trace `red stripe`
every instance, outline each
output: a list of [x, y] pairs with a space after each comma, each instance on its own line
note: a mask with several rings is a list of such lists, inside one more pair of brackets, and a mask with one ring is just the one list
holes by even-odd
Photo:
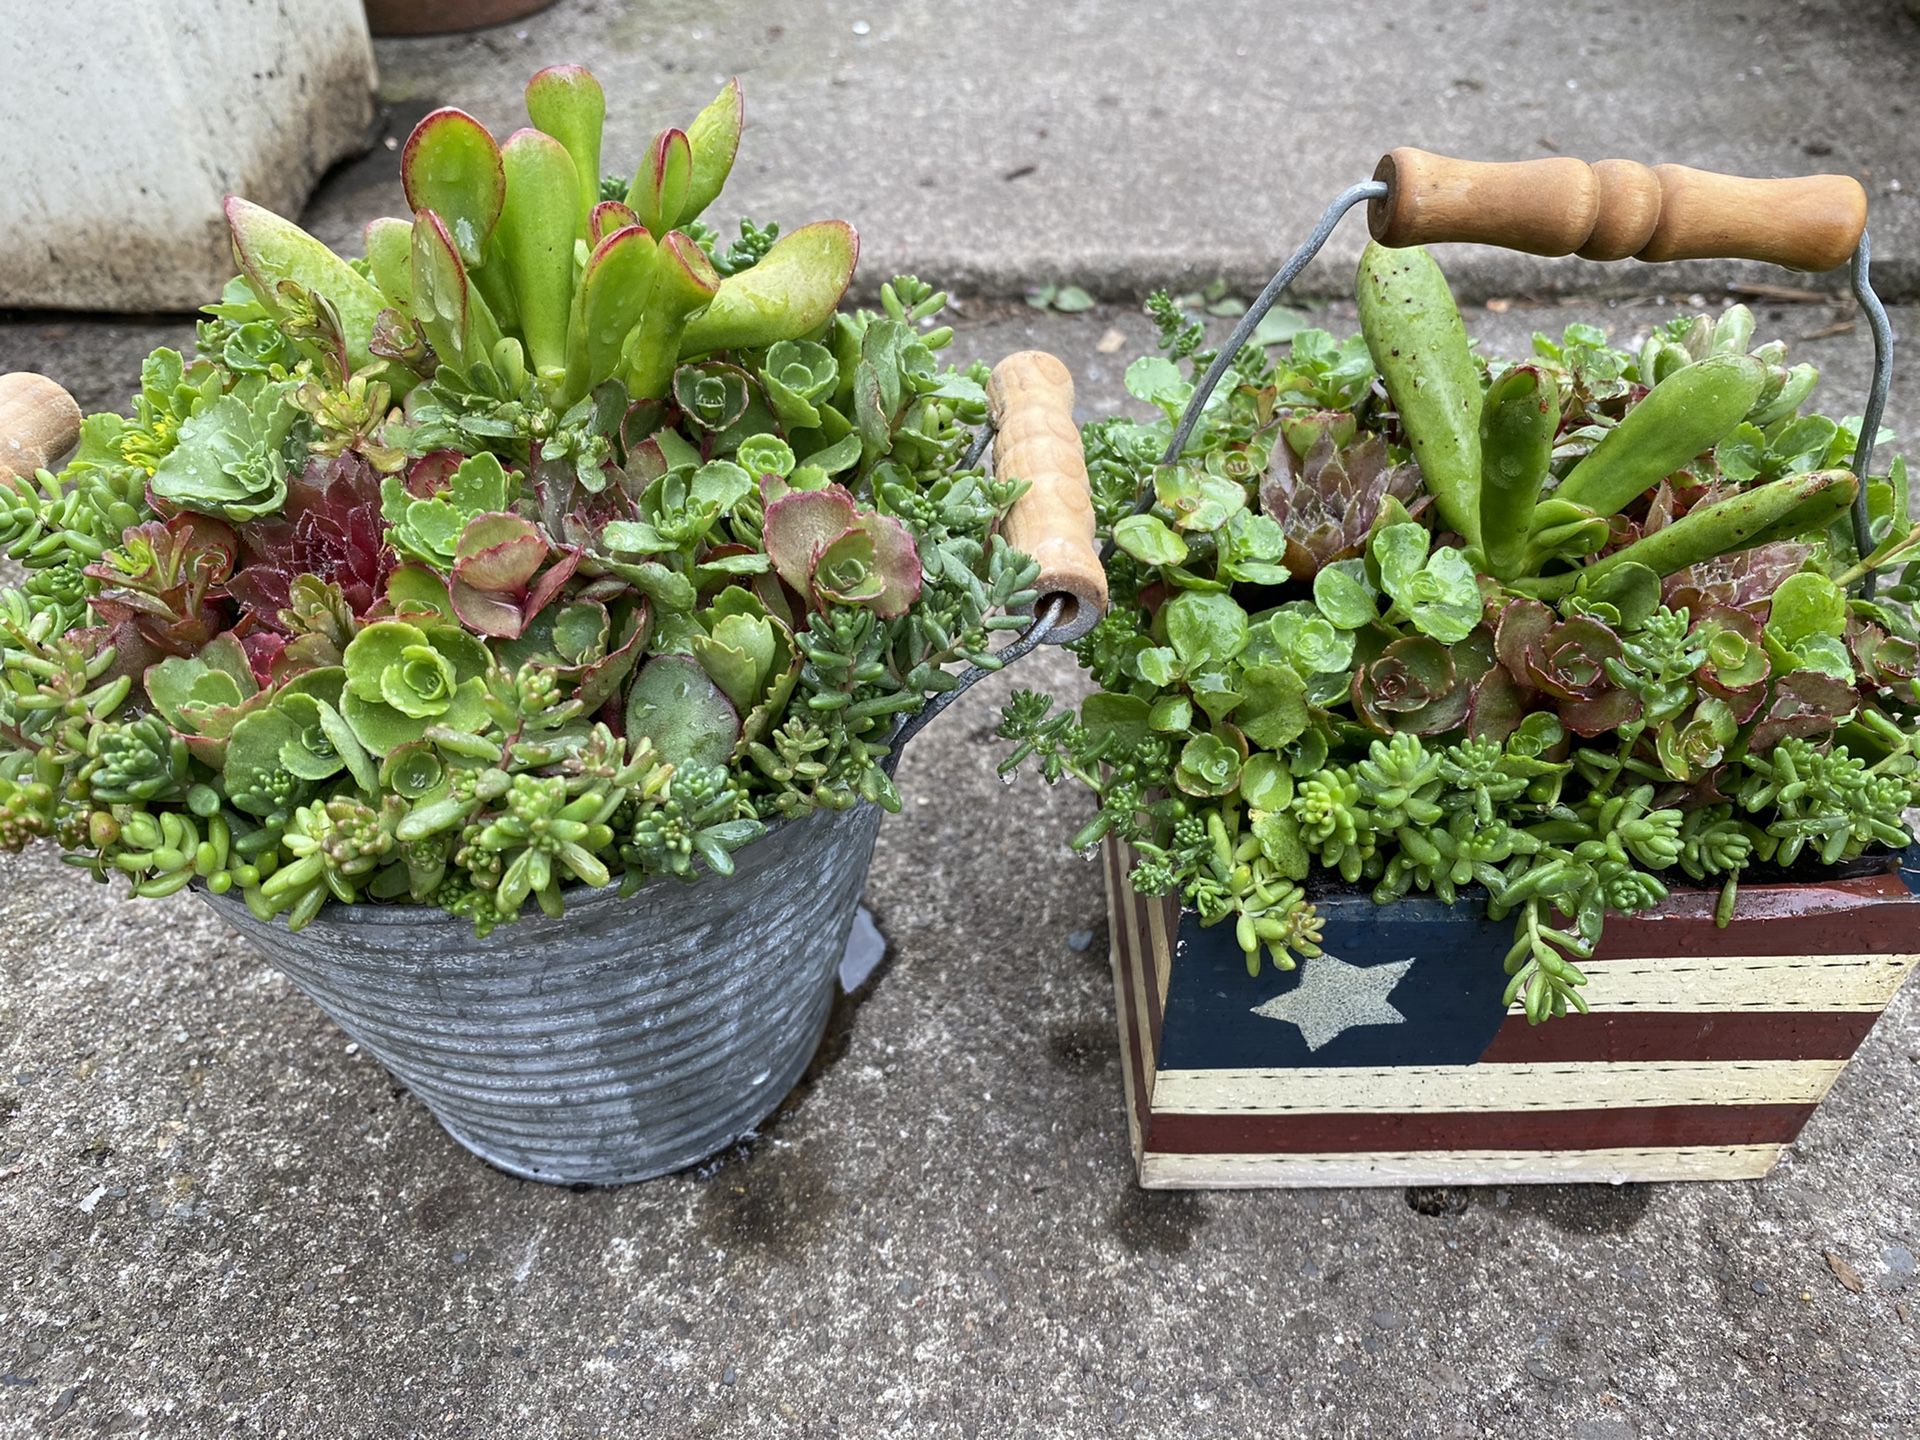
[[1660, 958], [1682, 955], [1707, 957], [1905, 953], [1913, 943], [1920, 902], [1893, 873], [1823, 885], [1746, 887], [1740, 891], [1734, 921], [1723, 929], [1712, 922], [1718, 891], [1677, 891], [1652, 911], [1629, 917], [1609, 917], [1597, 961]]
[[1150, 1038], [1157, 1058], [1163, 1019], [1159, 972], [1162, 957], [1158, 955], [1151, 922], [1156, 913], [1162, 917], [1169, 944], [1176, 933], [1180, 913], [1177, 905], [1166, 898], [1151, 899], [1136, 895], [1128, 884], [1127, 891], [1140, 930], [1142, 953], [1141, 962]]
[[1493, 1064], [1559, 1062], [1844, 1060], [1851, 1057], [1880, 1014], [1869, 1012], [1730, 1012], [1573, 1015], [1533, 1027], [1522, 1016], [1508, 1016], [1480, 1062]]
[[1554, 1150], [1789, 1143], [1817, 1108], [1811, 1104], [1780, 1105], [1628, 1107], [1604, 1109], [1408, 1114], [1216, 1115], [1154, 1115], [1145, 1147], [1151, 1152], [1264, 1154], [1487, 1149]]
[[1122, 1041], [1131, 1059], [1128, 1102], [1134, 1111], [1140, 1136], [1145, 1137], [1149, 1121], [1150, 1089], [1146, 1072], [1147, 1061], [1141, 1052], [1138, 1023], [1133, 1000], [1134, 990], [1133, 973], [1139, 962], [1128, 939], [1127, 917], [1136, 902], [1130, 888], [1125, 886], [1118, 842], [1109, 841], [1104, 848], [1110, 899], [1111, 944], [1114, 948], [1114, 972], [1117, 1012], [1122, 1032]]

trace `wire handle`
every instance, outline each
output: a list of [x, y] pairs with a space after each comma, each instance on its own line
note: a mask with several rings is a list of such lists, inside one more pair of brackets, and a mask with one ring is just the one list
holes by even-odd
[[1707, 258], [1746, 258], [1817, 273], [1843, 265], [1858, 247], [1867, 222], [1867, 195], [1857, 180], [1837, 173], [1775, 180], [1738, 177], [1669, 164], [1652, 167], [1616, 158], [1592, 164], [1569, 156], [1501, 163], [1466, 161], [1404, 146], [1382, 157], [1374, 177], [1387, 191], [1368, 205], [1372, 238], [1392, 247], [1462, 241], [1489, 244], [1545, 256], [1574, 255], [1603, 262], [1632, 257], [1652, 262]]

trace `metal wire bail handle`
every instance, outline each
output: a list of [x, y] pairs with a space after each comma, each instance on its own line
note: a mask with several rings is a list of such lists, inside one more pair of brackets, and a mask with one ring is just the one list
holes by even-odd
[[[1211, 396], [1266, 315], [1321, 249], [1347, 212], [1366, 201], [1373, 238], [1391, 246], [1468, 240], [1552, 256], [1574, 254], [1593, 260], [1640, 259], [1750, 258], [1816, 272], [1848, 263], [1851, 289], [1872, 333], [1875, 364], [1851, 469], [1860, 482], [1852, 504], [1852, 537], [1862, 560], [1872, 549], [1866, 484], [1892, 379], [1893, 333], [1884, 305], [1871, 286], [1865, 192], [1850, 176], [1817, 176], [1786, 180], [1754, 180], [1666, 165], [1650, 168], [1630, 161], [1608, 160], [1591, 165], [1570, 157], [1511, 163], [1466, 162], [1405, 148], [1384, 157], [1374, 179], [1348, 188], [1328, 207], [1310, 234], [1242, 315], [1194, 391], [1160, 464], [1177, 462]], [[1136, 515], [1152, 508], [1154, 492], [1149, 488], [1132, 507]], [[1870, 570], [1860, 578], [1861, 594], [1871, 600], [1876, 579]], [[1111, 537], [1100, 552], [1103, 564], [1115, 550]]]

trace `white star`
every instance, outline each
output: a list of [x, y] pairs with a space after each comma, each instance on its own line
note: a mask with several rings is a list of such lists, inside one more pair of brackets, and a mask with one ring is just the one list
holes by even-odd
[[1406, 1017], [1387, 1001], [1389, 995], [1415, 961], [1411, 959], [1386, 965], [1355, 966], [1329, 953], [1303, 961], [1301, 980], [1295, 989], [1252, 1008], [1255, 1015], [1295, 1024], [1310, 1051], [1316, 1051], [1352, 1027], [1404, 1023]]

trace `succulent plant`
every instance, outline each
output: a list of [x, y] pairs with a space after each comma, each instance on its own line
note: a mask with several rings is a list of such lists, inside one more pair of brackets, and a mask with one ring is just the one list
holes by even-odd
[[478, 517], [509, 511], [519, 491], [518, 481], [493, 454], [483, 453], [461, 459], [448, 474], [418, 467], [406, 478], [388, 476], [381, 483], [381, 511], [390, 528], [389, 539], [402, 553], [447, 573], [453, 570], [465, 528]]
[[345, 650], [341, 711], [356, 738], [371, 753], [382, 757], [400, 746], [425, 738], [431, 728], [471, 734], [486, 722], [484, 677], [490, 662], [484, 646], [460, 628], [444, 624], [417, 625], [399, 620], [378, 620], [362, 628]]
[[[1157, 464], [1206, 365], [1205, 333], [1162, 296], [1149, 306], [1166, 353], [1130, 365], [1127, 388], [1158, 416], [1102, 420], [1084, 430], [1100, 528], [1112, 538], [1115, 611], [1075, 647], [1096, 688], [1075, 713], [1021, 691], [1002, 714], [1008, 761], [1088, 785], [1100, 804], [1074, 846], [1118, 836], [1139, 856], [1130, 881], [1141, 894], [1175, 895], [1207, 924], [1231, 921], [1249, 964], [1287, 964], [1315, 934], [1310, 888], [1318, 875], [1369, 886], [1380, 904], [1422, 891], [1452, 903], [1476, 886], [1514, 927], [1506, 998], [1535, 1022], [1579, 1010], [1605, 917], [1657, 904], [1675, 880], [1719, 886], [1723, 922], [1752, 864], [1837, 860], [1906, 841], [1899, 805], [1920, 793], [1920, 643], [1903, 463], [1869, 483], [1873, 553], [1857, 557], [1837, 520], [1860, 486], [1843, 464], [1855, 423], [1795, 415], [1812, 372], [1786, 369], [1781, 346], [1750, 347], [1750, 315], [1665, 328], [1641, 357], [1614, 349], [1599, 330], [1575, 327], [1517, 367], [1475, 358], [1438, 270], [1423, 255], [1372, 251], [1361, 267], [1363, 347], [1316, 336], [1291, 363], [1251, 347], [1230, 361], [1227, 383], [1198, 416], [1177, 465]], [[1901, 571], [1874, 602], [1844, 592], [1872, 571]], [[1416, 490], [1379, 481], [1393, 470], [1416, 477]]]
[[256, 623], [285, 632], [297, 628], [287, 613], [294, 606], [294, 585], [302, 578], [335, 588], [351, 617], [365, 618], [384, 597], [387, 581], [399, 560], [385, 533], [373, 468], [355, 454], [314, 460], [289, 487], [284, 510], [276, 517], [253, 520], [239, 530], [244, 552], [240, 568], [225, 581], [224, 589]]
[[1379, 436], [1355, 438], [1352, 415], [1318, 413], [1281, 423], [1280, 440], [1259, 491], [1261, 509], [1278, 524], [1286, 539], [1284, 563], [1293, 577], [1309, 581], [1325, 564], [1361, 554], [1389, 496], [1405, 504], [1417, 498], [1420, 477], [1414, 466], [1390, 464], [1386, 442]]
[[290, 466], [289, 443], [302, 412], [292, 401], [288, 384], [250, 375], [181, 421], [175, 442], [152, 473], [150, 484], [155, 497], [176, 506], [239, 522], [279, 510], [285, 499]]
[[129, 664], [164, 655], [191, 655], [206, 645], [224, 626], [218, 598], [240, 552], [235, 532], [221, 521], [186, 512], [165, 521], [153, 520], [128, 528], [118, 545], [84, 572], [102, 586], [92, 602], [94, 611], [109, 628]]
[[[413, 324], [433, 349], [417, 373], [450, 366], [471, 383], [479, 373], [512, 377], [512, 388], [563, 410], [615, 377], [637, 398], [663, 397], [680, 358], [807, 338], [825, 326], [845, 290], [858, 254], [853, 230], [838, 221], [805, 226], [776, 240], [726, 278], [685, 230], [719, 193], [733, 162], [740, 134], [741, 94], [733, 82], [687, 128], [662, 131], [649, 147], [622, 202], [601, 203], [600, 153], [605, 99], [588, 71], [566, 65], [542, 71], [529, 82], [525, 100], [534, 125], [497, 142], [478, 121], [458, 109], [439, 109], [420, 122], [402, 150], [402, 176], [413, 218], [376, 221], [367, 234], [369, 282], [298, 228], [256, 207], [233, 202], [228, 213], [243, 274], [259, 300], [285, 326], [301, 296], [320, 303], [337, 320], [344, 373], [372, 363], [377, 333], [391, 337]], [[587, 247], [585, 265], [575, 267], [575, 245]]]
[[852, 495], [841, 486], [831, 485], [815, 490], [794, 490], [766, 500], [763, 530], [767, 552], [779, 577], [814, 608], [837, 604], [867, 607], [884, 619], [904, 614], [921, 592], [921, 563], [911, 534], [896, 518], [859, 509]]

